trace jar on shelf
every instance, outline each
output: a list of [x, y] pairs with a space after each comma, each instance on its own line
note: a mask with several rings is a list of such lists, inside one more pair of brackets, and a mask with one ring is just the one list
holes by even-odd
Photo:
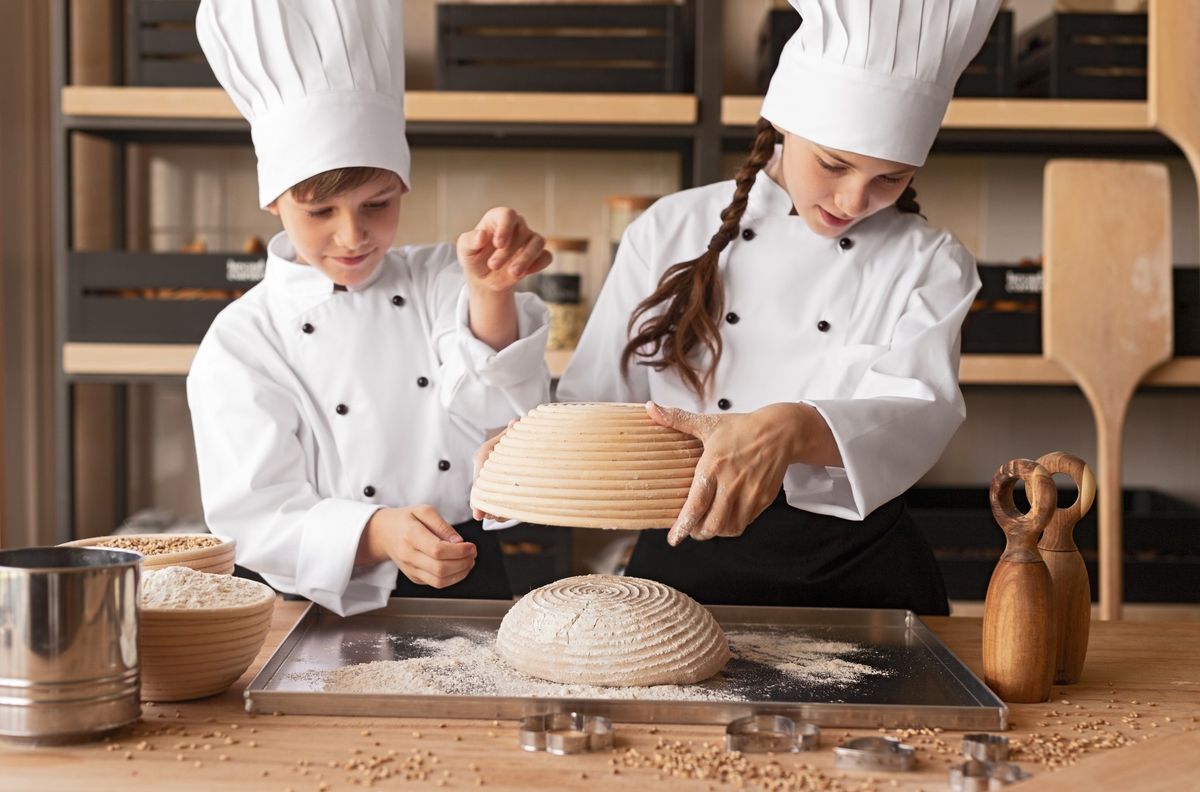
[[608, 223], [610, 247], [610, 263], [615, 260], [617, 249], [626, 228], [652, 204], [657, 200], [658, 196], [618, 195], [608, 197], [606, 201], [608, 212]]
[[546, 237], [545, 248], [553, 253], [554, 259], [550, 267], [538, 276], [538, 292], [550, 311], [551, 323], [550, 335], [547, 348], [552, 350], [571, 349], [577, 345], [586, 320], [584, 303], [582, 297], [582, 273], [586, 268], [589, 245], [588, 240], [579, 238]]

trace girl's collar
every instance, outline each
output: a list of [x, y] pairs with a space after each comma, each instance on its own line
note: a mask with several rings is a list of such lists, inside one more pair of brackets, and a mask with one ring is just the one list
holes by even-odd
[[782, 156], [782, 144], [776, 144], [774, 154], [768, 164], [757, 174], [755, 184], [751, 190], [743, 218], [749, 218], [791, 214], [794, 207], [790, 196], [785, 188], [767, 174], [772, 165]]

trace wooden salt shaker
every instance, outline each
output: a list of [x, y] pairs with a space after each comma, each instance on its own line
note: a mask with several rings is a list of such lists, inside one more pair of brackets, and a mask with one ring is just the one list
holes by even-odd
[[[986, 595], [983, 619], [983, 665], [985, 682], [1003, 701], [1015, 703], [1034, 703], [1048, 700], [1054, 675], [1056, 649], [1052, 583], [1049, 571], [1038, 550], [1037, 544], [1056, 507], [1057, 492], [1052, 477], [1046, 469], [1032, 460], [1017, 459], [1003, 465], [994, 476], [989, 490], [993, 515], [1007, 536], [1007, 545], [992, 575]], [[1022, 516], [1013, 503], [1013, 491], [1018, 480], [1024, 480], [1031, 510]]]
[[1073, 479], [1078, 489], [1078, 497], [1070, 507], [1056, 509], [1037, 547], [1048, 568], [1053, 583], [1057, 649], [1054, 679], [1055, 684], [1072, 684], [1079, 681], [1087, 650], [1091, 612], [1091, 600], [1088, 574], [1082, 556], [1073, 539], [1074, 526], [1089, 512], [1096, 494], [1096, 480], [1090, 467], [1080, 458], [1066, 452], [1054, 452], [1042, 456], [1037, 462], [1051, 474], [1067, 474]]

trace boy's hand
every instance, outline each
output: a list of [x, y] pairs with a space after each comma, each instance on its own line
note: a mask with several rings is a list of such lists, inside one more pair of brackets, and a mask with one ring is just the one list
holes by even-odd
[[372, 565], [390, 559], [408, 579], [417, 584], [428, 585], [438, 589], [447, 587], [463, 580], [474, 566], [477, 550], [474, 544], [464, 541], [451, 525], [444, 520], [432, 506], [423, 505], [414, 507], [380, 509], [370, 519], [362, 534], [356, 559], [356, 566]]
[[545, 269], [552, 260], [552, 254], [544, 249], [545, 238], [531, 231], [523, 217], [514, 210], [502, 206], [490, 210], [483, 216], [474, 230], [463, 233], [457, 240], [457, 254], [471, 288], [498, 292], [511, 291], [522, 278]]

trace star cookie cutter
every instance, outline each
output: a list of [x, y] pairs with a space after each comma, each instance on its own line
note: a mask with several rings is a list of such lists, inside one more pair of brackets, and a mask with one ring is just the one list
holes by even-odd
[[964, 757], [984, 762], [1006, 762], [1009, 754], [1009, 742], [1006, 736], [983, 733], [976, 733], [963, 735], [962, 752]]
[[734, 720], [727, 725], [725, 736], [725, 750], [747, 753], [760, 753], [771, 752], [782, 753], [814, 750], [819, 747], [821, 730], [817, 725], [809, 723], [796, 724], [790, 717], [775, 715], [751, 715]]
[[611, 720], [607, 717], [587, 715], [576, 712], [559, 712], [521, 718], [518, 728], [518, 743], [524, 751], [544, 751], [556, 755], [564, 755], [607, 750], [611, 749], [613, 741], [613, 729]]
[[835, 766], [840, 769], [849, 769], [879, 771], [910, 771], [915, 765], [915, 749], [893, 738], [869, 736], [852, 739], [834, 748], [835, 756]]
[[951, 767], [949, 771], [949, 784], [952, 792], [994, 792], [1014, 783], [1028, 779], [1032, 776], [1015, 764], [1003, 761], [999, 762], [989, 762], [976, 759], [968, 759], [967, 761]]

